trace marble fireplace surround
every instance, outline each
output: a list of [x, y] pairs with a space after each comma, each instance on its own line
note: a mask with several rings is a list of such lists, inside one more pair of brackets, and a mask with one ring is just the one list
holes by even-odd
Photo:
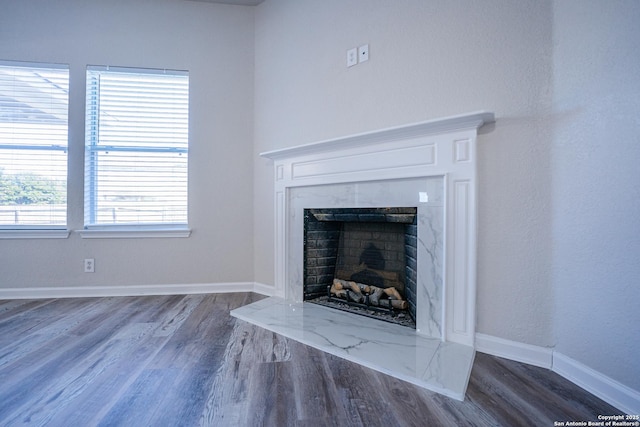
[[[476, 243], [476, 142], [478, 128], [495, 120], [492, 112], [476, 112], [263, 153], [262, 156], [273, 160], [275, 176], [275, 278], [274, 296], [231, 312], [237, 317], [336, 355], [457, 399], [463, 400], [474, 356]], [[303, 216], [305, 208], [339, 208], [406, 207], [418, 207], [418, 264], [416, 330], [303, 302]]]

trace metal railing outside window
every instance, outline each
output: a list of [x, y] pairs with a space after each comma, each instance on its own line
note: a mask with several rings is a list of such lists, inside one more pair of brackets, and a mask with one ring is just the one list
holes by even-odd
[[67, 171], [69, 70], [67, 65], [0, 61], [0, 229], [16, 229], [27, 228], [46, 229], [65, 228], [67, 220]]

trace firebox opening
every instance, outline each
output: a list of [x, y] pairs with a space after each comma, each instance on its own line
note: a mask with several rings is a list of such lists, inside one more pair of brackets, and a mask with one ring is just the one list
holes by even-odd
[[399, 208], [384, 208], [304, 209], [304, 300], [415, 328], [416, 305], [417, 229], [416, 219], [417, 207]]

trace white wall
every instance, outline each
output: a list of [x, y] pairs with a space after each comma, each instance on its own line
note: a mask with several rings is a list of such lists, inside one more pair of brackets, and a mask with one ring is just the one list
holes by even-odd
[[[535, 346], [549, 347], [625, 385], [640, 391], [640, 323], [637, 318], [640, 295], [640, 169], [636, 164], [640, 158], [640, 106], [639, 4], [636, 0], [620, 1], [591, 0], [523, 1], [325, 0], [321, 2], [267, 0], [256, 11], [256, 38], [255, 153], [407, 123], [483, 109], [496, 112], [497, 124], [484, 129], [479, 139], [479, 234], [477, 332]], [[273, 282], [273, 233], [272, 170], [269, 161], [255, 157], [255, 280], [266, 283]], [[345, 50], [366, 43], [370, 45], [370, 61], [347, 69]]]
[[[550, 152], [551, 135], [548, 123], [551, 103], [551, 3], [542, 1], [515, 1], [334, 0], [312, 1], [268, 0], [256, 10], [256, 43], [255, 152], [259, 152], [419, 121], [480, 110], [494, 111], [499, 121], [493, 129], [486, 129], [479, 139], [479, 243], [478, 328], [480, 332], [540, 346], [553, 346], [552, 319], [554, 305], [550, 277]], [[273, 283], [273, 215], [271, 163], [257, 157], [255, 173], [255, 269], [257, 282]], [[347, 69], [345, 50], [366, 43], [370, 45], [370, 61]]]
[[554, 4], [554, 131], [552, 159], [553, 253], [553, 281], [556, 304], [555, 327], [557, 351], [631, 387], [640, 391], [640, 309], [640, 139], [640, 56], [638, 49], [640, 38], [640, 3], [634, 0], [599, 1], [561, 0]]
[[[17, 288], [52, 286], [123, 285], [237, 282], [253, 281], [252, 246], [252, 199], [253, 45], [253, 8], [171, 0], [113, 0], [105, 1], [61, 0], [53, 2], [46, 0], [12, 1], [0, 0], [0, 59], [65, 63], [70, 64], [71, 85], [70, 90], [69, 206], [70, 228], [82, 229], [82, 188], [84, 129], [84, 72], [87, 64], [156, 68], [185, 69], [190, 71], [190, 225], [194, 231], [189, 239], [83, 240], [74, 233], [66, 240], [0, 240], [0, 288]], [[83, 274], [83, 258], [96, 259], [96, 274]]]

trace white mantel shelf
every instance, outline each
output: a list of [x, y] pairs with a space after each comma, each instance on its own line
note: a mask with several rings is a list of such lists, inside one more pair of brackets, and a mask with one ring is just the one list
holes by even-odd
[[452, 116], [368, 132], [286, 148], [259, 153], [261, 157], [277, 160], [329, 151], [337, 148], [344, 149], [380, 142], [386, 142], [417, 137], [426, 135], [472, 129], [478, 129], [484, 125], [495, 122], [494, 112], [479, 111], [460, 115]]

